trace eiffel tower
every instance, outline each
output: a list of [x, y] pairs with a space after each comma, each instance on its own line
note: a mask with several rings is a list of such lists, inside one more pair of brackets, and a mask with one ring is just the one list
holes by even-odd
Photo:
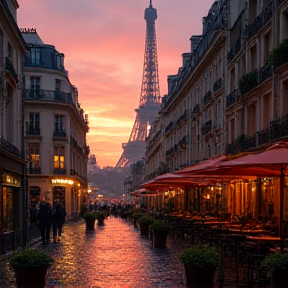
[[146, 35], [144, 59], [143, 74], [139, 107], [136, 111], [136, 116], [134, 124], [128, 143], [122, 143], [123, 152], [115, 168], [126, 167], [144, 157], [146, 148], [145, 139], [148, 135], [151, 126], [156, 119], [160, 107], [161, 101], [159, 83], [158, 68], [157, 51], [156, 38], [155, 21], [157, 18], [157, 12], [152, 5], [152, 0], [150, 0], [150, 7], [145, 9], [145, 14], [144, 18], [146, 21]]

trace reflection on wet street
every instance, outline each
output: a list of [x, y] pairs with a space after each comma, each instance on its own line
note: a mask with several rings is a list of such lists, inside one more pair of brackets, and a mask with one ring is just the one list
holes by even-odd
[[[53, 266], [49, 269], [47, 280], [46, 288], [57, 287], [97, 287], [101, 288], [134, 287], [144, 288], [149, 287], [186, 287], [183, 283], [184, 268], [178, 258], [181, 249], [188, 245], [188, 243], [180, 243], [178, 238], [169, 237], [167, 241], [167, 248], [161, 249], [153, 248], [150, 240], [146, 237], [140, 236], [139, 230], [135, 229], [131, 224], [120, 218], [110, 218], [105, 220], [105, 226], [95, 227], [95, 232], [86, 233], [84, 222], [66, 224], [64, 228], [64, 232], [62, 241], [58, 243], [51, 243], [47, 246], [38, 246], [53, 255], [55, 262]], [[1, 287], [16, 287], [14, 281], [13, 273], [6, 266], [6, 279], [0, 282], [10, 285]]]

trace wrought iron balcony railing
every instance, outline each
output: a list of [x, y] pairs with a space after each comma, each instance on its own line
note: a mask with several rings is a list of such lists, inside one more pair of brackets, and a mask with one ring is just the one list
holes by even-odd
[[[252, 24], [248, 25], [247, 29], [246, 30], [247, 39], [249, 39], [257, 33], [272, 17], [272, 4], [270, 4], [269, 6], [262, 11], [262, 13], [257, 16]], [[270, 2], [272, 3], [272, 1]]]
[[9, 153], [21, 158], [24, 158], [24, 154], [23, 151], [20, 150], [13, 145], [6, 141], [5, 139], [1, 138], [0, 139], [0, 148], [4, 150]]
[[27, 130], [26, 128], [26, 135], [38, 135], [42, 134], [40, 132], [40, 128], [31, 127], [28, 126]]
[[66, 131], [62, 130], [56, 130], [54, 131], [53, 132], [53, 136], [56, 137], [66, 137]]
[[55, 91], [50, 90], [30, 89], [26, 89], [24, 92], [24, 99], [27, 100], [32, 100], [49, 101], [53, 101], [66, 103], [73, 104], [72, 94], [70, 93]]

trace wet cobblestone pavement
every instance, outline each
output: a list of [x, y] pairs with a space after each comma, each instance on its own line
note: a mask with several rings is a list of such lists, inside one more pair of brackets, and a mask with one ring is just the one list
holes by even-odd
[[[181, 288], [186, 287], [184, 281], [184, 268], [178, 257], [182, 249], [189, 246], [189, 241], [175, 237], [169, 236], [167, 240], [167, 248], [161, 249], [153, 248], [150, 240], [146, 237], [140, 236], [139, 230], [134, 228], [133, 225], [120, 218], [110, 218], [105, 220], [105, 226], [95, 226], [95, 232], [85, 232], [85, 222], [71, 223], [67, 223], [64, 227], [63, 240], [58, 243], [51, 243], [47, 246], [43, 246], [39, 244], [40, 248], [50, 253], [54, 257], [55, 262], [49, 270], [45, 288], [57, 288], [61, 287], [74, 288], [154, 288], [159, 287]], [[260, 287], [257, 285], [245, 285], [241, 279], [245, 271], [239, 277], [239, 281], [236, 281], [234, 267], [229, 267], [224, 269], [224, 284], [215, 282], [214, 288], [247, 288]], [[6, 261], [0, 261], [0, 288], [16, 288], [14, 274]], [[218, 270], [214, 278], [217, 279], [217, 274]]]
[[[85, 222], [65, 225], [62, 242], [56, 243], [51, 243], [47, 246], [38, 246], [52, 254], [56, 262], [49, 270], [46, 287], [48, 288], [65, 287], [109, 288], [126, 287], [135, 287], [139, 288], [154, 287], [187, 287], [183, 284], [184, 268], [178, 258], [179, 252], [189, 243], [176, 244], [177, 239], [172, 237], [167, 240], [167, 248], [163, 249], [157, 249], [153, 248], [150, 240], [146, 237], [142, 237], [137, 229], [130, 224], [120, 218], [110, 218], [105, 220], [105, 226], [95, 227], [95, 232], [85, 233]], [[16, 287], [13, 273], [9, 268], [7, 261], [4, 261], [1, 269], [0, 288], [12, 288]]]

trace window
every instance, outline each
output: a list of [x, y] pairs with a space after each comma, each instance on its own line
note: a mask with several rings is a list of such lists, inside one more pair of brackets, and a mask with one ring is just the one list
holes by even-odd
[[40, 114], [38, 113], [29, 113], [29, 122], [25, 125], [27, 125], [27, 129], [26, 133], [29, 135], [40, 135]]
[[54, 169], [65, 169], [65, 147], [62, 145], [55, 145], [54, 148]]
[[59, 79], [55, 79], [55, 90], [56, 92], [60, 92], [61, 88], [60, 90], [61, 86], [61, 80]]
[[55, 131], [59, 131], [64, 132], [65, 130], [65, 116], [63, 115], [57, 115], [56, 113], [55, 118]]
[[40, 63], [40, 57], [41, 53], [40, 49], [31, 49], [30, 53], [31, 57], [31, 64], [34, 65], [40, 65], [41, 61]]
[[41, 78], [37, 76], [31, 76], [30, 79], [30, 83], [31, 95], [29, 96], [33, 97], [37, 97], [37, 99], [40, 95], [41, 83]]
[[39, 174], [41, 173], [40, 164], [40, 147], [39, 143], [29, 143], [27, 144], [28, 148], [28, 157], [29, 155], [28, 164], [28, 174]]

